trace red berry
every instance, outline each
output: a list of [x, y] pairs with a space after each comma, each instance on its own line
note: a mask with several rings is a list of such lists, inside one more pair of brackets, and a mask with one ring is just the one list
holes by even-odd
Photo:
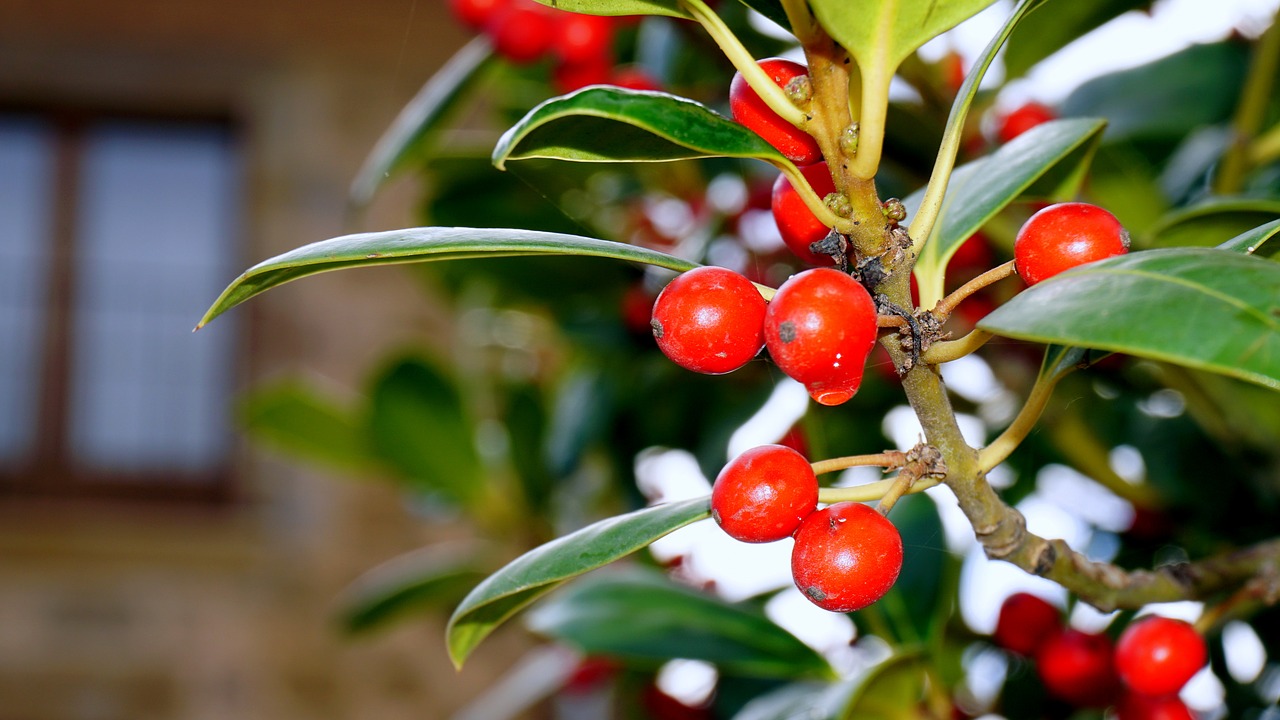
[[634, 66], [623, 66], [615, 69], [610, 81], [612, 85], [628, 89], [643, 91], [656, 91], [661, 90], [660, 83], [642, 70]]
[[1033, 285], [1057, 274], [1087, 263], [1126, 253], [1129, 246], [1129, 235], [1113, 214], [1099, 207], [1087, 203], [1071, 202], [1051, 205], [1040, 210], [1030, 217], [1018, 232], [1015, 241], [1015, 265], [1018, 273], [1028, 285]]
[[663, 289], [653, 306], [651, 328], [661, 350], [673, 361], [686, 369], [709, 374], [722, 374], [737, 369], [753, 358], [763, 345], [762, 329], [766, 308], [765, 302], [753, 284], [742, 275], [721, 267], [705, 266], [688, 271], [678, 276]]
[[552, 70], [551, 81], [557, 92], [564, 94], [592, 85], [607, 84], [611, 76], [612, 62], [608, 57], [598, 60], [590, 60], [579, 63], [560, 62], [555, 65]]
[[725, 532], [739, 541], [754, 543], [772, 542], [792, 535], [803, 519], [816, 510], [818, 499], [818, 482], [809, 462], [797, 451], [781, 445], [764, 445], [747, 450], [725, 466], [716, 478], [711, 497], [712, 516]]
[[468, 26], [477, 30], [483, 29], [494, 14], [511, 3], [511, 0], [449, 0], [449, 7], [455, 17]]
[[866, 361], [875, 343], [878, 328], [875, 303], [862, 285], [848, 275], [831, 268], [815, 268], [796, 274], [783, 283], [768, 306], [764, 327], [765, 343], [774, 362], [789, 376], [803, 384], [814, 399], [823, 405], [838, 405], [853, 397], [860, 385]]
[[1072, 629], [1067, 629], [1044, 639], [1036, 656], [1037, 670], [1048, 692], [1054, 696], [1078, 706], [1101, 707], [1110, 704], [1118, 694], [1119, 686], [1112, 660], [1112, 642], [1106, 635], [1085, 633]]
[[1014, 110], [1001, 118], [997, 134], [1002, 143], [1006, 143], [1036, 126], [1055, 119], [1057, 116], [1054, 110], [1040, 103], [1030, 102]]
[[[814, 253], [810, 248], [811, 244], [826, 237], [830, 229], [813, 214], [805, 204], [787, 176], [781, 173], [774, 184], [771, 199], [772, 213], [782, 238], [793, 253], [806, 263], [812, 265], [834, 265], [834, 260], [831, 256]], [[801, 172], [819, 197], [824, 197], [828, 194], [837, 191], [825, 161], [802, 168]]]
[[1117, 720], [1195, 720], [1188, 707], [1175, 695], [1155, 696], [1148, 696], [1136, 693], [1127, 693], [1121, 700], [1117, 708]]
[[[821, 159], [821, 152], [816, 141], [810, 135], [785, 120], [771, 109], [748, 84], [740, 73], [736, 73], [731, 82], [730, 91], [730, 110], [735, 120], [758, 134], [789, 159], [801, 166], [815, 163]], [[793, 79], [807, 75], [807, 68], [801, 64], [778, 58], [771, 58], [759, 62], [760, 67], [781, 87], [785, 88]]]
[[1117, 642], [1115, 660], [1120, 677], [1129, 688], [1136, 692], [1147, 695], [1163, 695], [1177, 693], [1195, 673], [1206, 664], [1207, 650], [1204, 640], [1190, 624], [1180, 620], [1156, 616], [1149, 616], [1137, 620], [1126, 628]]
[[551, 15], [553, 11], [530, 0], [513, 0], [505, 6], [494, 11], [485, 27], [485, 32], [492, 40], [495, 52], [514, 63], [528, 63], [537, 60], [550, 50], [556, 35], [556, 18]]
[[1037, 596], [1027, 593], [1015, 593], [1005, 600], [1001, 608], [993, 638], [994, 642], [1001, 647], [1024, 656], [1033, 656], [1046, 639], [1060, 630], [1062, 626], [1060, 611], [1056, 607]]
[[559, 14], [554, 46], [554, 52], [561, 61], [571, 64], [598, 63], [609, 59], [613, 38], [613, 20], [609, 17], [570, 12]]
[[901, 537], [895, 526], [877, 511], [861, 503], [841, 502], [812, 513], [801, 524], [796, 533], [792, 556], [792, 573], [797, 586], [815, 605], [834, 612], [852, 612], [874, 603], [890, 590], [898, 576], [903, 562], [903, 549]]

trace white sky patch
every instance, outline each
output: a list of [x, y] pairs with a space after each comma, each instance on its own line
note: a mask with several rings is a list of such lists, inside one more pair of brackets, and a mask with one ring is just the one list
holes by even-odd
[[1204, 607], [1203, 603], [1195, 601], [1178, 601], [1165, 603], [1154, 603], [1144, 606], [1138, 616], [1153, 615], [1181, 620], [1190, 623], [1197, 622], [1203, 613]]
[[815, 605], [793, 586], [782, 591], [769, 600], [765, 606], [765, 613], [771, 620], [791, 633], [828, 659], [837, 672], [844, 673], [852, 669], [853, 655], [850, 645], [856, 636], [854, 624], [847, 615], [824, 610]]
[[1112, 469], [1122, 478], [1128, 482], [1135, 484], [1142, 482], [1146, 476], [1145, 462], [1139, 450], [1131, 445], [1119, 445], [1112, 449], [1109, 455], [1109, 463]]
[[1118, 612], [1104, 613], [1081, 601], [1074, 606], [1068, 620], [1070, 626], [1083, 632], [1092, 633], [1100, 633], [1105, 631], [1118, 616]]
[[698, 707], [710, 700], [719, 676], [714, 666], [703, 661], [682, 659], [666, 662], [659, 670], [655, 681], [658, 688], [664, 693], [690, 707]]
[[950, 362], [945, 363], [939, 366], [944, 381], [949, 390], [974, 403], [982, 403], [995, 400], [1006, 391], [996, 378], [989, 365], [977, 355], [969, 355]]
[[751, 418], [734, 432], [728, 443], [727, 459], [732, 459], [749, 449], [762, 445], [774, 443], [781, 439], [794, 424], [803, 417], [808, 406], [809, 396], [801, 384], [787, 377], [778, 383], [765, 403]]
[[1031, 493], [1017, 504], [1017, 508], [1026, 517], [1027, 529], [1031, 532], [1048, 539], [1060, 538], [1074, 549], [1081, 549], [1087, 547], [1092, 530], [1081, 519], [1044, 496], [1038, 490]]
[[1031, 575], [1009, 563], [991, 560], [986, 557], [982, 548], [976, 545], [966, 554], [962, 565], [960, 583], [960, 612], [965, 623], [975, 632], [989, 635], [994, 631], [1000, 609], [1006, 598], [1017, 592], [1029, 592], [1061, 607], [1065, 606], [1066, 590], [1052, 581]]
[[1207, 664], [1190, 679], [1180, 692], [1179, 696], [1191, 709], [1202, 712], [1207, 712], [1221, 708], [1225, 699], [1225, 687]]
[[695, 457], [689, 451], [648, 448], [637, 455], [634, 468], [638, 487], [642, 494], [654, 504], [690, 499], [710, 495], [711, 483], [702, 473]]
[[1099, 528], [1115, 532], [1121, 532], [1131, 527], [1134, 517], [1134, 509], [1131, 503], [1119, 497], [1092, 479], [1064, 465], [1050, 464], [1041, 469], [1037, 476], [1037, 489], [1045, 497], [1057, 505]]
[[1251, 682], [1260, 676], [1266, 664], [1267, 654], [1265, 647], [1253, 627], [1244, 622], [1236, 620], [1227, 623], [1222, 632], [1222, 640], [1228, 673], [1237, 683], [1244, 684]]

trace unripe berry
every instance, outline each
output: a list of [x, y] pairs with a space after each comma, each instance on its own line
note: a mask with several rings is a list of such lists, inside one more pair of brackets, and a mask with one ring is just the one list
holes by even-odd
[[1060, 611], [1054, 606], [1037, 596], [1027, 593], [1015, 593], [1005, 600], [1002, 606], [993, 636], [994, 642], [1002, 648], [1024, 656], [1033, 656], [1046, 639], [1060, 630], [1062, 626]]
[[809, 515], [796, 531], [791, 564], [795, 584], [815, 605], [834, 612], [852, 612], [874, 603], [890, 590], [899, 575], [903, 560], [903, 549], [901, 537], [895, 526], [875, 509], [860, 503], [837, 503]]
[[764, 445], [747, 450], [724, 467], [716, 478], [711, 497], [712, 516], [726, 533], [742, 542], [759, 543], [771, 542], [791, 536], [803, 519], [816, 510], [818, 499], [818, 482], [810, 464], [799, 452], [781, 445]]
[[1015, 266], [1018, 273], [1028, 285], [1033, 285], [1057, 274], [1087, 263], [1126, 253], [1129, 246], [1129, 235], [1113, 214], [1099, 207], [1086, 203], [1072, 202], [1051, 205], [1040, 210], [1030, 217], [1019, 231], [1015, 240]]
[[1120, 677], [1129, 688], [1144, 695], [1163, 695], [1177, 693], [1194, 674], [1206, 664], [1207, 650], [1204, 640], [1190, 624], [1180, 620], [1156, 616], [1148, 616], [1136, 620], [1125, 629], [1117, 642], [1115, 660]]
[[1085, 633], [1072, 629], [1066, 629], [1043, 640], [1035, 659], [1038, 673], [1048, 692], [1054, 696], [1078, 706], [1091, 707], [1102, 707], [1111, 703], [1119, 693], [1119, 685], [1112, 659], [1112, 643], [1106, 635]]
[[659, 295], [653, 306], [651, 327], [659, 348], [673, 361], [684, 368], [707, 374], [722, 374], [737, 369], [753, 358], [763, 345], [762, 328], [767, 305], [753, 284], [742, 275], [724, 268], [705, 266], [685, 272], [673, 279]]
[[[788, 248], [805, 263], [812, 265], [829, 266], [835, 264], [832, 256], [814, 253], [809, 246], [825, 237], [831, 230], [811, 212], [785, 174], [780, 174], [773, 186], [771, 198], [772, 213], [781, 236]], [[800, 169], [803, 175], [820, 198], [837, 191], [825, 161]]]
[[764, 327], [765, 341], [772, 359], [787, 375], [803, 384], [816, 401], [825, 405], [839, 405], [854, 396], [860, 386], [866, 361], [874, 345], [878, 329], [875, 303], [862, 285], [848, 275], [831, 268], [817, 268], [798, 273], [783, 283], [768, 306]]
[[[801, 166], [813, 164], [821, 159], [821, 152], [815, 139], [803, 130], [796, 127], [773, 111], [748, 84], [740, 73], [736, 73], [731, 82], [730, 91], [730, 111], [735, 120], [758, 134], [789, 159]], [[804, 65], [780, 58], [771, 58], [759, 62], [760, 66], [779, 87], [786, 88], [794, 79], [808, 75]]]

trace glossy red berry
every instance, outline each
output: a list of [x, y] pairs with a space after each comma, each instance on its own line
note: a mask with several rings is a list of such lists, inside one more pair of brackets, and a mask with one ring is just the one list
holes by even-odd
[[1059, 631], [1062, 626], [1060, 612], [1058, 608], [1037, 596], [1027, 593], [1015, 593], [1005, 600], [1001, 608], [993, 637], [994, 643], [1007, 650], [1025, 656], [1033, 656], [1046, 639]]
[[709, 374], [727, 373], [740, 367], [753, 358], [763, 345], [762, 328], [767, 305], [753, 284], [742, 275], [724, 268], [705, 266], [682, 273], [670, 282], [659, 295], [652, 308], [651, 327], [659, 348], [673, 361], [686, 369]]
[[614, 26], [613, 20], [609, 17], [571, 12], [565, 12], [557, 16], [556, 32], [553, 51], [562, 62], [572, 64], [598, 63], [609, 58], [612, 46]]
[[834, 504], [809, 515], [796, 531], [791, 563], [794, 582], [807, 598], [820, 607], [835, 612], [852, 612], [874, 603], [890, 590], [899, 575], [903, 560], [902, 538], [895, 526], [875, 509], [860, 503], [844, 502]]
[[[731, 82], [730, 91], [730, 110], [735, 120], [758, 134], [785, 156], [797, 164], [803, 166], [818, 162], [821, 158], [821, 152], [815, 140], [807, 133], [785, 120], [771, 109], [748, 84], [740, 73], [736, 73]], [[760, 66], [776, 84], [784, 88], [795, 79], [807, 76], [807, 69], [804, 65], [780, 58], [771, 58], [759, 62]]]
[[1035, 659], [1038, 673], [1048, 692], [1054, 696], [1078, 706], [1101, 707], [1109, 704], [1119, 695], [1119, 682], [1113, 665], [1111, 640], [1105, 635], [1084, 633], [1073, 629], [1066, 629], [1061, 632], [1052, 634], [1042, 642]]
[[712, 516], [726, 533], [743, 542], [758, 543], [771, 542], [791, 536], [803, 519], [816, 510], [818, 499], [818, 482], [809, 462], [797, 451], [783, 445], [764, 445], [747, 450], [725, 466], [716, 478], [711, 495]]
[[551, 75], [552, 84], [558, 93], [565, 94], [591, 85], [606, 84], [611, 79], [612, 69], [612, 62], [608, 57], [597, 60], [590, 60], [578, 63], [560, 62], [553, 67]]
[[863, 286], [847, 274], [831, 268], [815, 268], [796, 274], [783, 283], [769, 304], [764, 325], [765, 343], [773, 360], [786, 374], [804, 385], [814, 400], [825, 405], [838, 405], [852, 398], [860, 386], [866, 361], [875, 343], [878, 328], [875, 303]]
[[1071, 202], [1051, 205], [1040, 210], [1030, 217], [1019, 231], [1015, 240], [1015, 266], [1018, 273], [1028, 285], [1033, 285], [1057, 274], [1087, 263], [1126, 253], [1129, 246], [1129, 235], [1113, 214], [1099, 207], [1087, 203]]
[[[810, 245], [826, 237], [830, 229], [811, 212], [785, 174], [780, 174], [772, 187], [771, 209], [780, 234], [785, 243], [794, 254], [807, 264], [823, 266], [834, 265], [834, 260], [831, 256], [815, 253], [810, 249]], [[802, 168], [801, 172], [820, 198], [837, 191], [825, 161]]]
[[511, 0], [507, 5], [494, 11], [485, 26], [485, 32], [490, 37], [496, 53], [514, 63], [529, 63], [539, 59], [551, 49], [556, 37], [557, 18], [552, 15], [553, 11], [530, 0]]
[[1121, 700], [1117, 707], [1117, 720], [1195, 720], [1187, 706], [1176, 695], [1148, 696], [1136, 693], [1127, 693]]
[[476, 30], [482, 30], [495, 13], [510, 4], [511, 0], [449, 0], [449, 7], [454, 16], [464, 24]]
[[1001, 143], [1006, 143], [1033, 128], [1039, 125], [1055, 119], [1057, 116], [1053, 109], [1035, 102], [1025, 104], [1003, 116], [1000, 120], [997, 134]]
[[1129, 688], [1136, 692], [1147, 695], [1163, 695], [1177, 693], [1194, 674], [1206, 664], [1207, 650], [1203, 637], [1189, 624], [1180, 620], [1156, 616], [1148, 616], [1136, 620], [1123, 631], [1116, 645], [1115, 660], [1120, 677]]

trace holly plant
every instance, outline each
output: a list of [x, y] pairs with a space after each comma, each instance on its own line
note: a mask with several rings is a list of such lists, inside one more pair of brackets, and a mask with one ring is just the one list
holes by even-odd
[[[1216, 706], [1239, 718], [1277, 700], [1275, 673], [1229, 664], [1224, 635], [1246, 631], [1273, 655], [1280, 650], [1280, 395], [1280, 93], [1280, 30], [1187, 48], [1143, 66], [1088, 80], [1058, 105], [1001, 106], [1000, 90], [1080, 35], [1146, 2], [1131, 0], [1021, 0], [977, 56], [920, 49], [995, 0], [451, 0], [453, 13], [477, 34], [409, 104], [372, 153], [351, 190], [354, 205], [366, 204], [386, 177], [411, 171], [423, 178], [425, 226], [325, 239], [259, 263], [231, 283], [200, 324], [273, 287], [329, 270], [411, 263], [446, 322], [433, 351], [396, 356], [375, 373], [364, 405], [346, 406], [296, 384], [259, 389], [243, 405], [248, 430], [300, 456], [402, 481], [428, 517], [467, 518], [481, 545], [429, 549], [370, 572], [347, 598], [347, 625], [361, 630], [417, 608], [453, 604], [445, 645], [459, 669], [496, 628], [524, 611], [528, 628], [590, 659], [558, 688], [604, 663], [619, 717], [824, 718], [952, 718], [994, 711], [1013, 717], [1192, 717], [1183, 690], [1201, 672], [1223, 688]], [[852, 622], [860, 663], [842, 664], [795, 638], [765, 609], [781, 586], [730, 602], [684, 559], [639, 552], [670, 533], [708, 518], [738, 542], [789, 547], [791, 593]], [[965, 523], [964, 542], [1049, 589], [994, 601], [994, 634], [960, 618], [961, 551], [943, 542], [944, 508]], [[704, 661], [715, 669], [715, 693], [695, 708], [653, 691], [654, 671], [676, 658]], [[675, 452], [715, 482], [692, 498], [655, 489], [650, 464]], [[805, 406], [753, 447], [728, 448], [748, 418], [770, 420], [768, 397], [798, 390]], [[1055, 485], [1088, 530], [1083, 541], [1054, 537], [1036, 518]], [[996, 656], [1005, 672], [994, 691], [978, 692], [974, 658]], [[1198, 603], [1191, 623], [1159, 611], [1177, 600]], [[975, 372], [990, 378], [986, 394], [961, 387]], [[1097, 507], [1121, 507], [1122, 522], [1102, 518]]]

